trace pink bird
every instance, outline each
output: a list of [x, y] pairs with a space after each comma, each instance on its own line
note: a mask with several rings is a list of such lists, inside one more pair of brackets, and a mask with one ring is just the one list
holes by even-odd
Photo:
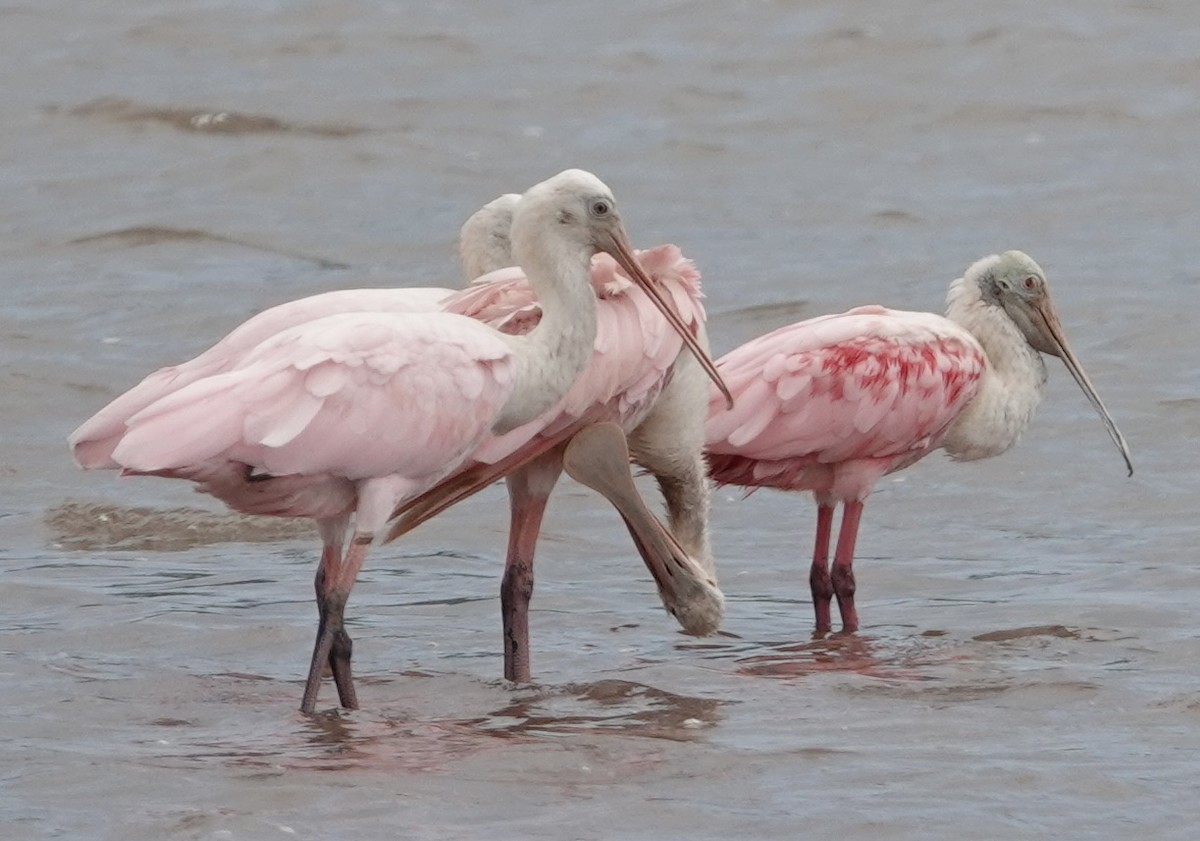
[[[126, 432], [126, 421], [150, 404], [198, 380], [234, 369], [255, 347], [282, 332], [330, 315], [349, 313], [414, 313], [442, 311], [442, 303], [459, 291], [451, 288], [414, 287], [402, 288], [334, 290], [281, 304], [253, 316], [208, 350], [189, 361], [155, 371], [131, 389], [119, 396], [76, 429], [69, 440], [75, 459], [86, 469], [115, 469], [120, 467], [112, 458], [112, 452]], [[481, 265], [495, 267], [512, 264], [510, 231], [514, 207], [521, 196], [511, 193], [491, 202], [473, 215], [463, 229], [462, 261], [469, 280], [485, 272], [476, 268]]]
[[435, 288], [341, 290], [315, 295], [273, 307], [252, 317], [202, 354], [186, 362], [157, 370], [108, 404], [74, 431], [68, 441], [80, 466], [89, 469], [116, 469], [122, 466], [112, 458], [113, 451], [125, 436], [129, 419], [153, 403], [199, 380], [229, 371], [241, 364], [247, 355], [261, 344], [281, 333], [331, 315], [354, 313], [415, 313], [440, 311], [439, 302], [453, 295], [456, 290]]
[[[1040, 352], [1058, 356], [1099, 413], [1132, 474], [1129, 448], [1067, 343], [1043, 270], [1023, 252], [1010, 251], [978, 261], [950, 286], [946, 316], [868, 306], [783, 327], [735, 349], [718, 361], [718, 368], [736, 397], [735, 409], [725, 412], [722, 395], [711, 394], [707, 436], [711, 476], [720, 484], [814, 492], [818, 507], [817, 530], [810, 579], [818, 633], [831, 630], [831, 598], [836, 595], [844, 630], [858, 630], [852, 557], [864, 502], [881, 476], [908, 467], [940, 446], [955, 460], [976, 460], [1001, 454], [1015, 444], [1031, 418], [1044, 388], [1047, 373]], [[834, 508], [843, 504], [842, 523], [831, 567], [828, 560]]]
[[[666, 496], [680, 564], [692, 558], [706, 574], [704, 579], [681, 577], [667, 583], [655, 576], [665, 606], [688, 632], [703, 635], [716, 631], [723, 613], [708, 536], [709, 490], [703, 456], [703, 424], [707, 399], [704, 365], [683, 352], [687, 346], [678, 335], [663, 330], [650, 297], [656, 292], [669, 299], [687, 327], [707, 346], [698, 274], [676, 247], [668, 245], [638, 253], [638, 260], [654, 284], [644, 289], [634, 285], [615, 262], [603, 254], [594, 257], [591, 276], [598, 300], [598, 327], [593, 357], [574, 387], [555, 409], [519, 430], [486, 442], [458, 474], [404, 505], [399, 523], [388, 533], [390, 540], [506, 474], [510, 497], [510, 539], [501, 589], [505, 678], [519, 682], [530, 681], [528, 608], [532, 593], [534, 550], [547, 501], [562, 470], [565, 443], [547, 448], [565, 432], [610, 420], [630, 435], [635, 460], [654, 471]], [[504, 268], [480, 277], [472, 287], [443, 303], [447, 309], [481, 319], [507, 333], [520, 334], [535, 328], [542, 314], [537, 297], [519, 268]], [[500, 197], [465, 223], [461, 233], [462, 260], [465, 272], [511, 263], [505, 251], [506, 222], [503, 210], [512, 197]], [[566, 465], [572, 476], [608, 495], [591, 477], [601, 472], [593, 460], [586, 471], [579, 468], [581, 436], [573, 437], [574, 459]], [[603, 438], [588, 436], [585, 440], [605, 441], [610, 454], [623, 443], [614, 428]], [[645, 529], [630, 528], [636, 544], [645, 557]], [[642, 517], [652, 517], [638, 498], [634, 503]], [[635, 516], [622, 509], [627, 524]]]
[[[588, 362], [596, 331], [595, 297], [589, 281], [591, 255], [598, 249], [611, 254], [637, 284], [650, 284], [633, 257], [610, 190], [591, 174], [571, 169], [527, 191], [513, 214], [512, 248], [546, 310], [538, 329], [518, 338], [453, 313], [341, 312], [271, 333], [224, 369], [210, 374], [202, 364], [179, 366], [189, 382], [124, 417], [115, 441], [105, 434], [117, 413], [103, 410], [70, 438], [82, 466], [123, 466], [124, 472], [190, 479], [237, 510], [249, 513], [313, 517], [325, 543], [315, 585], [321, 619], [301, 710], [313, 711], [323, 666], [330, 664], [343, 706], [358, 706], [350, 671], [351, 644], [343, 626], [344, 607], [372, 540], [396, 506], [446, 477], [488, 435], [516, 429], [557, 405]], [[662, 313], [681, 333], [687, 330], [671, 310]], [[341, 551], [352, 516], [355, 528], [348, 550]], [[667, 579], [673, 571], [664, 567], [657, 573]]]

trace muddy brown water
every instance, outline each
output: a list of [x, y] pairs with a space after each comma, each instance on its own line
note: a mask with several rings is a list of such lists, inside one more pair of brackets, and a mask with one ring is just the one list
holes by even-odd
[[[1195, 316], [1200, 278], [1200, 7], [1192, 3], [841, 3], [261, 3], [44, 0], [0, 7], [0, 323], [1, 381], [0, 838], [280, 839], [1196, 838], [1200, 765], [1200, 635], [1197, 631], [1200, 401]], [[613, 512], [575, 484], [558, 489], [540, 549], [533, 627], [535, 686], [514, 688], [500, 682], [497, 588], [507, 520], [499, 487], [373, 555], [351, 601], [363, 711], [334, 712], [328, 688], [318, 717], [295, 713], [313, 630], [314, 537], [307, 525], [238, 519], [174, 483], [78, 473], [63, 442], [75, 424], [154, 367], [190, 357], [262, 307], [331, 287], [454, 284], [454, 232], [475, 206], [573, 165], [594, 170], [614, 187], [636, 243], [679, 242], [703, 270], [717, 351], [794, 319], [870, 302], [938, 310], [948, 282], [979, 255], [1022, 247], [1047, 268], [1074, 347], [1130, 441], [1138, 473], [1131, 479], [1076, 386], [1052, 360], [1048, 398], [1018, 449], [988, 463], [958, 466], [936, 457], [882, 483], [866, 510], [858, 563], [861, 633], [814, 641], [805, 578], [813, 514], [804, 498], [719, 492], [713, 528], [729, 613], [721, 636], [684, 637], [666, 617]]]

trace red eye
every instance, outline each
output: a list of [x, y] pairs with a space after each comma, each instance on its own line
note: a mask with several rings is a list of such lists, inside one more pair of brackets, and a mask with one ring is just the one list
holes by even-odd
[[1036, 287], [1037, 279], [1033, 276], [1027, 276], [1024, 280], [1024, 287], [1028, 290], [1032, 290]]

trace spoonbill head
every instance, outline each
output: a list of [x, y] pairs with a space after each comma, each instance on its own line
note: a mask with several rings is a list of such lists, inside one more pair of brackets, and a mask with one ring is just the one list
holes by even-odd
[[[706, 434], [711, 475], [720, 484], [814, 492], [818, 506], [817, 529], [810, 579], [818, 632], [831, 630], [831, 599], [836, 595], [845, 631], [858, 629], [852, 561], [863, 504], [881, 477], [911, 465], [940, 446], [956, 461], [995, 457], [1013, 446], [1029, 423], [1045, 387], [1046, 369], [1041, 353], [1059, 356], [1096, 408], [1131, 472], [1129, 449], [1068, 344], [1042, 269], [1023, 252], [1010, 251], [978, 260], [949, 288], [946, 316], [866, 306], [789, 325], [746, 343], [718, 360], [718, 367], [737, 396], [737, 406], [725, 412], [721, 395], [711, 391]], [[833, 515], [838, 504], [844, 509], [832, 565], [828, 562]]]
[[[1121, 453], [1129, 475], [1134, 472], [1128, 445], [1068, 343], [1045, 273], [1035, 261], [1022, 251], [1011, 250], [981, 260], [970, 267], [961, 280], [955, 283], [967, 288], [961, 290], [952, 288], [949, 297], [950, 307], [954, 307], [958, 297], [970, 298], [969, 286], [973, 284], [978, 289], [979, 301], [1001, 309], [1032, 349], [1061, 359], [1069, 372], [1100, 416], [1110, 437]], [[993, 355], [1003, 350], [993, 342]], [[987, 330], [981, 326], [976, 330]]]

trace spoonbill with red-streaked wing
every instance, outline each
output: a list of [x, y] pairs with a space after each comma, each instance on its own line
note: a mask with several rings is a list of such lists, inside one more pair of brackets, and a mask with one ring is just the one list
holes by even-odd
[[[1032, 417], [1047, 378], [1042, 353], [1060, 357], [1101, 417], [1132, 475], [1128, 446], [1069, 347], [1041, 267], [1023, 252], [1010, 251], [978, 261], [950, 286], [946, 316], [869, 306], [785, 326], [736, 348], [718, 361], [718, 369], [735, 396], [736, 406], [727, 412], [724, 394], [711, 393], [706, 436], [711, 475], [719, 484], [814, 492], [819, 510], [810, 580], [818, 632], [831, 630], [831, 599], [836, 596], [845, 631], [858, 629], [852, 561], [864, 502], [881, 476], [907, 467], [940, 447], [956, 460], [974, 460], [999, 455], [1014, 445]], [[832, 565], [828, 555], [834, 508], [843, 504], [842, 520]]]

